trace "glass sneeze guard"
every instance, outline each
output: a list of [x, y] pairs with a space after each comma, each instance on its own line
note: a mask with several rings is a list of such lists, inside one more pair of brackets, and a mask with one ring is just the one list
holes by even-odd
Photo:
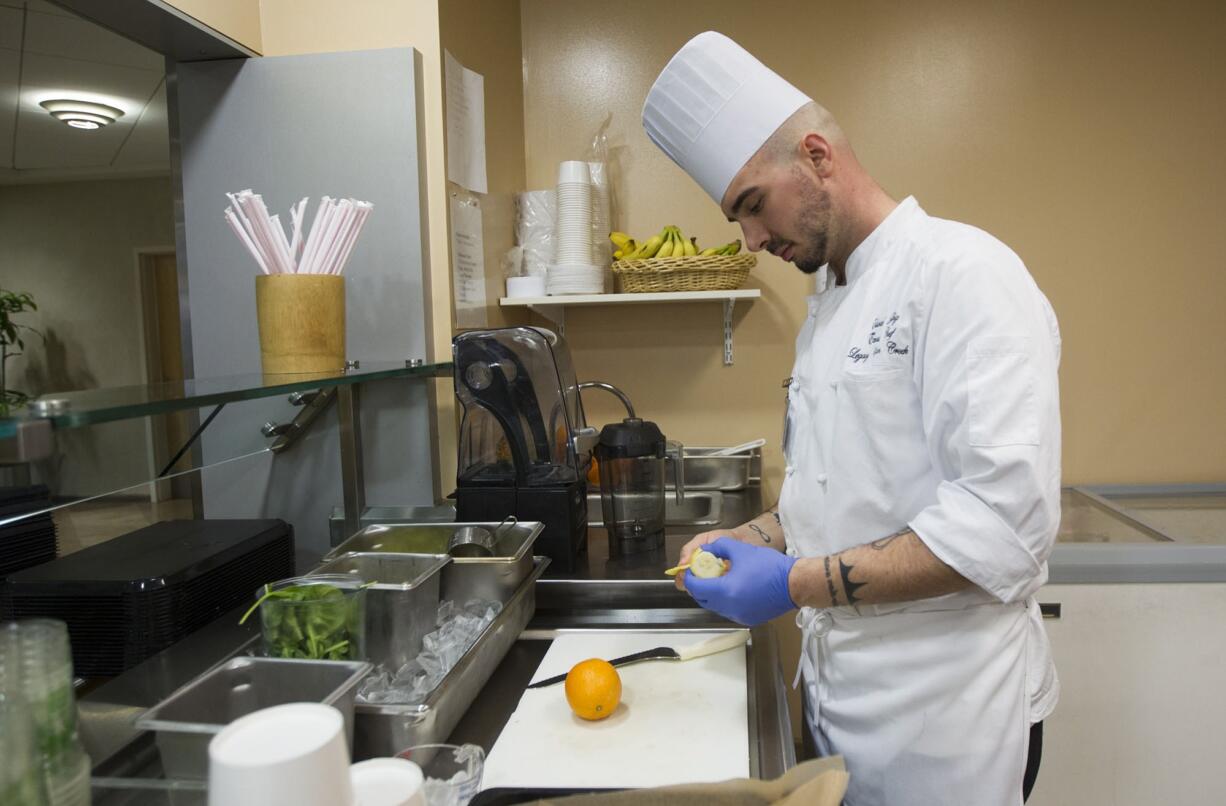
[[1179, 485], [1149, 485], [1093, 486], [1081, 488], [1084, 493], [1094, 497], [1138, 522], [1160, 532], [1176, 543], [1207, 545], [1226, 545], [1226, 484], [1183, 484]]
[[[451, 362], [414, 365], [401, 361], [360, 363], [357, 367], [330, 373], [252, 374], [188, 380], [157, 384], [116, 387], [43, 395], [15, 416], [0, 419], [0, 439], [15, 437], [20, 424], [47, 418], [55, 430], [61, 430], [230, 402], [270, 397], [356, 383], [396, 378], [431, 377], [451, 377]], [[45, 416], [36, 413], [40, 400], [50, 409]]]
[[[38, 505], [0, 506], [0, 527], [66, 508], [105, 516], [109, 503], [119, 498], [152, 499], [151, 517], [201, 516], [198, 505], [189, 512], [155, 503], [166, 498], [181, 499], [193, 495], [174, 479], [194, 486], [203, 470], [227, 467], [235, 473], [259, 456], [288, 449], [335, 400], [340, 433], [345, 527], [354, 531], [366, 506], [358, 402], [360, 388], [451, 377], [451, 363], [365, 362], [335, 373], [250, 374], [141, 386], [116, 387], [42, 396], [39, 401], [56, 400], [56, 408], [40, 417], [36, 406], [15, 417], [0, 419], [0, 488], [38, 492], [46, 500]], [[220, 431], [228, 436], [203, 453], [195, 448], [202, 433], [214, 434]], [[180, 427], [171, 429], [171, 417]]]

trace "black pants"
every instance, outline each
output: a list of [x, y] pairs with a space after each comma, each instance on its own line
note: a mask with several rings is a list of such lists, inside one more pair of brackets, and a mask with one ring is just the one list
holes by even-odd
[[[1041, 761], [1042, 749], [1043, 721], [1031, 725], [1029, 734], [1027, 758], [1024, 773], [1022, 789], [1024, 802], [1028, 799], [1036, 781]], [[815, 739], [811, 732], [809, 725], [808, 706], [807, 697], [801, 696], [804, 704], [804, 715], [802, 721], [802, 739], [804, 759], [815, 758], [819, 756]]]
[[1039, 721], [1031, 725], [1029, 738], [1027, 758], [1023, 781], [1023, 801], [1027, 801], [1037, 779], [1042, 753], [1043, 722]]

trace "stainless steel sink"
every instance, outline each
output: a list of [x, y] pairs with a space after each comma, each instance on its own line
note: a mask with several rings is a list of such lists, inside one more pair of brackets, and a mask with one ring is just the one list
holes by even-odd
[[[674, 494], [670, 491], [665, 492], [665, 526], [715, 526], [720, 522], [722, 511], [722, 494], [717, 491], [697, 491], [685, 493], [681, 503], [677, 502]], [[588, 526], [603, 527], [603, 517], [600, 494], [588, 493]]]

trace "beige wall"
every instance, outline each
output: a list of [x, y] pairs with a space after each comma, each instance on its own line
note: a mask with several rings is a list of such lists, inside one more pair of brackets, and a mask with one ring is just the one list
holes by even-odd
[[[483, 75], [488, 191], [480, 197], [483, 216], [483, 239], [486, 270], [486, 318], [490, 327], [516, 323], [522, 318], [508, 317], [496, 302], [505, 292], [500, 260], [514, 243], [514, 194], [525, 189], [524, 99], [519, 0], [445, 0], [439, 4], [441, 43], [462, 65]], [[448, 183], [449, 192], [466, 193], [460, 186]]]
[[[528, 186], [549, 186], [559, 160], [576, 158], [605, 114], [613, 112], [612, 140], [619, 145], [621, 228], [642, 236], [673, 222], [704, 242], [719, 243], [740, 235], [704, 194], [646, 139], [639, 121], [642, 101], [655, 75], [686, 38], [709, 28], [728, 33], [834, 112], [851, 138], [862, 161], [896, 199], [914, 194], [930, 213], [976, 224], [1001, 238], [1022, 256], [1059, 314], [1065, 342], [1061, 369], [1065, 480], [1069, 483], [1226, 481], [1226, 363], [1219, 353], [1226, 342], [1226, 232], [1217, 195], [1226, 183], [1226, 75], [1221, 62], [1226, 13], [1218, 3], [976, 3], [934, 0], [907, 4], [881, 0], [833, 6], [808, 2], [745, 3], [738, 0], [583, 2], [522, 0]], [[782, 379], [790, 373], [794, 336], [803, 318], [811, 281], [768, 254], [750, 276], [764, 297], [737, 314], [734, 367], [720, 366], [720, 311], [715, 304], [572, 309], [566, 329], [580, 377], [605, 379], [626, 389], [643, 416], [656, 420], [668, 436], [693, 444], [727, 444], [766, 436], [766, 496], [777, 494], [781, 470]], [[621, 416], [614, 401], [587, 396], [589, 419], [597, 425]], [[789, 675], [798, 652], [796, 630], [779, 630]], [[799, 700], [792, 696], [793, 721], [798, 729]]]
[[[427, 244], [427, 307], [430, 312], [430, 358], [449, 361], [454, 318], [451, 288], [448, 194], [455, 189], [446, 182], [443, 76], [443, 48], [449, 49], [460, 62], [484, 75], [489, 193], [483, 200], [488, 283], [487, 298], [494, 302], [503, 291], [496, 267], [498, 258], [513, 242], [511, 194], [524, 186], [524, 137], [519, 3], [506, 0], [373, 0], [344, 4], [322, 0], [261, 0], [261, 33], [264, 56], [409, 46], [421, 53], [421, 71], [419, 136], [424, 156], [422, 183], [425, 215], [423, 242]], [[455, 401], [449, 382], [435, 382], [432, 403], [439, 426], [434, 430], [437, 474], [436, 494], [446, 494], [454, 487], [456, 446]], [[507, 322], [493, 303], [487, 312], [492, 326]]]
[[[43, 331], [45, 339], [26, 336], [26, 355], [9, 360], [9, 385], [35, 396], [55, 392], [146, 384], [142, 355], [144, 345], [136, 250], [152, 247], [174, 248], [171, 188], [168, 177], [9, 186], [0, 186], [0, 287], [32, 293], [40, 310], [17, 320]], [[149, 479], [144, 421], [139, 419], [62, 432], [57, 438], [57, 458], [39, 465], [40, 477], [51, 484], [54, 495], [94, 494]]]
[[[423, 286], [428, 314], [428, 360], [449, 360], [452, 316], [451, 301], [442, 83], [442, 53], [440, 44], [438, 3], [434, 0], [366, 0], [360, 3], [338, 3], [331, 0], [261, 0], [261, 31], [265, 56], [401, 47], [412, 47], [421, 54], [418, 101], [422, 202], [425, 219], [422, 223], [427, 268]], [[435, 483], [454, 477], [455, 430], [450, 424], [454, 418], [454, 398], [447, 383], [433, 383], [431, 400], [432, 414], [443, 425], [432, 430], [431, 436], [440, 473]], [[436, 486], [436, 496], [451, 490]]]
[[[684, 39], [709, 27], [727, 32], [837, 114], [865, 164], [896, 198], [914, 194], [932, 214], [971, 222], [999, 236], [1023, 257], [1060, 316], [1065, 342], [1062, 369], [1065, 479], [1070, 483], [1222, 481], [1226, 476], [1225, 363], [1218, 354], [1226, 338], [1226, 317], [1217, 310], [1226, 295], [1226, 232], [1216, 194], [1226, 181], [1226, 75], [1219, 57], [1226, 37], [1226, 12], [1219, 3], [1067, 3], [867, 2], [834, 7], [806, 2], [582, 2], [522, 0], [528, 185], [547, 186], [558, 161], [577, 155], [606, 112], [614, 112], [614, 139], [623, 146], [622, 225], [636, 235], [673, 222], [705, 241], [723, 241], [737, 234], [695, 185], [649, 143], [638, 124], [641, 102], [654, 76]], [[808, 284], [795, 270], [766, 255], [750, 277], [764, 295], [737, 324], [735, 367], [719, 366], [718, 309], [701, 306], [575, 310], [566, 327], [581, 375], [617, 382], [670, 437], [705, 442], [767, 436], [770, 490], [779, 479], [780, 381], [789, 374], [793, 337], [802, 319]], [[598, 422], [616, 415], [615, 407], [591, 401]]]

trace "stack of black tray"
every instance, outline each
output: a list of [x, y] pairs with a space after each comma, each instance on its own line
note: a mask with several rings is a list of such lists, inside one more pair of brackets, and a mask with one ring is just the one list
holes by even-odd
[[39, 566], [9, 575], [0, 594], [0, 613], [6, 618], [50, 617], [66, 621], [70, 633], [75, 674], [84, 677], [115, 676], [242, 604], [253, 602], [256, 591], [264, 584], [294, 575], [293, 527], [281, 520], [183, 520], [161, 522]]
[[[0, 578], [16, 571], [38, 565], [56, 559], [58, 547], [56, 529], [50, 513], [45, 512], [37, 516], [29, 517], [0, 526]], [[0, 521], [46, 508], [51, 505], [48, 487], [41, 485], [0, 488]]]

